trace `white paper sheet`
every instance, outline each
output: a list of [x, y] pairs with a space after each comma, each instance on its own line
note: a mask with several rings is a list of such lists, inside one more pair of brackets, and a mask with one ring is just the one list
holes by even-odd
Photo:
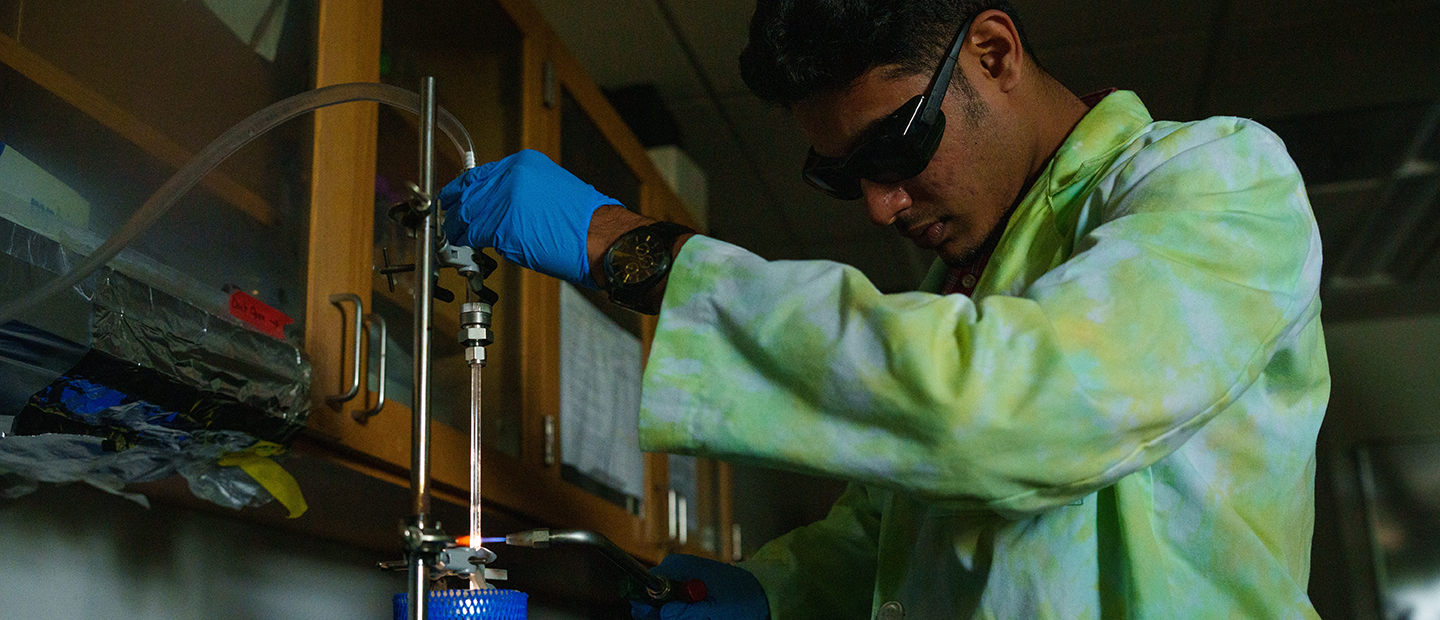
[[589, 477], [633, 497], [644, 498], [644, 476], [643, 457], [638, 445], [638, 414], [640, 405], [642, 344], [639, 339], [614, 323], [570, 285], [561, 285], [561, 461]]

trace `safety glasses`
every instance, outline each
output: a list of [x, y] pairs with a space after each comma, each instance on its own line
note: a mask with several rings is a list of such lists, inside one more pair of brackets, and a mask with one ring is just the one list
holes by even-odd
[[928, 93], [913, 97], [894, 112], [870, 127], [863, 135], [859, 145], [843, 157], [825, 157], [810, 149], [801, 175], [807, 182], [824, 193], [842, 200], [855, 200], [862, 197], [861, 178], [884, 184], [895, 183], [917, 176], [926, 168], [937, 149], [945, 127], [945, 118], [941, 106], [970, 25], [967, 21], [955, 38], [947, 55], [932, 79]]

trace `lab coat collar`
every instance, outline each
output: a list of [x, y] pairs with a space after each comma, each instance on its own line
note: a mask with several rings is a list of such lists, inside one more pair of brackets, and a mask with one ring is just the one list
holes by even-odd
[[[1014, 243], [1027, 243], [1034, 230], [1017, 240], [1014, 227], [1036, 214], [1035, 209], [1048, 208], [1051, 215], [1045, 218], [1056, 234], [1068, 237], [1059, 224], [1064, 213], [1071, 212], [1080, 201], [1076, 199], [1093, 184], [1096, 172], [1112, 164], [1121, 151], [1125, 148], [1153, 122], [1148, 111], [1135, 93], [1128, 91], [1116, 91], [1101, 98], [1069, 134], [1025, 197], [1015, 208], [987, 269], [993, 270], [997, 257], [1008, 257]], [[941, 293], [950, 268], [937, 257], [917, 290], [935, 293]], [[993, 286], [986, 286], [986, 277], [983, 273], [977, 290], [992, 291]]]
[[1088, 185], [1096, 170], [1110, 165], [1121, 150], [1154, 121], [1148, 111], [1135, 93], [1128, 91], [1116, 91], [1100, 100], [1080, 121], [1052, 157], [1048, 173], [1044, 175], [1046, 200], [1057, 215], [1075, 201], [1066, 199], [1079, 186]]

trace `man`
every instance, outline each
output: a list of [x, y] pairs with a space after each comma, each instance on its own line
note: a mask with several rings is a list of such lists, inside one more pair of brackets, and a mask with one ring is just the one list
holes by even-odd
[[[638, 618], [1315, 618], [1306, 594], [1313, 511], [1314, 446], [1330, 387], [1317, 301], [1321, 247], [1299, 174], [1276, 136], [1251, 121], [1221, 117], [1193, 123], [1153, 122], [1137, 97], [1124, 91], [1084, 100], [1063, 89], [1029, 57], [1013, 9], [1004, 1], [761, 0], [741, 68], [751, 90], [790, 109], [814, 147], [804, 172], [813, 185], [838, 197], [863, 198], [868, 215], [940, 255], [921, 292], [882, 296], [857, 270], [827, 262], [769, 262], [720, 241], [648, 224], [532, 152], [466, 174], [442, 191], [451, 241], [495, 247], [512, 260], [574, 282], [606, 287], [626, 306], [661, 310], [644, 386], [640, 438], [645, 449], [700, 454], [847, 478], [853, 482], [826, 519], [771, 542], [738, 568], [675, 555], [656, 569], [673, 577], [703, 577], [712, 588], [710, 601], [636, 609]], [[654, 264], [634, 261], [637, 249], [662, 255]]]

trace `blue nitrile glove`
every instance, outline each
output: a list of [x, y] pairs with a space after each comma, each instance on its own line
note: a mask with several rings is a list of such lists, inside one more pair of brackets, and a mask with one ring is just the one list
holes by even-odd
[[445, 212], [443, 229], [449, 243], [482, 249], [490, 246], [508, 260], [533, 270], [594, 289], [587, 251], [587, 240], [592, 214], [599, 206], [621, 203], [600, 193], [537, 151], [527, 149], [467, 171], [445, 186], [437, 196]]
[[653, 574], [677, 581], [699, 579], [705, 583], [709, 594], [705, 600], [692, 604], [672, 600], [660, 607], [637, 601], [632, 602], [632, 617], [636, 620], [766, 620], [770, 618], [768, 600], [759, 582], [751, 573], [740, 567], [686, 554], [673, 554], [666, 557], [658, 566], [651, 570]]

